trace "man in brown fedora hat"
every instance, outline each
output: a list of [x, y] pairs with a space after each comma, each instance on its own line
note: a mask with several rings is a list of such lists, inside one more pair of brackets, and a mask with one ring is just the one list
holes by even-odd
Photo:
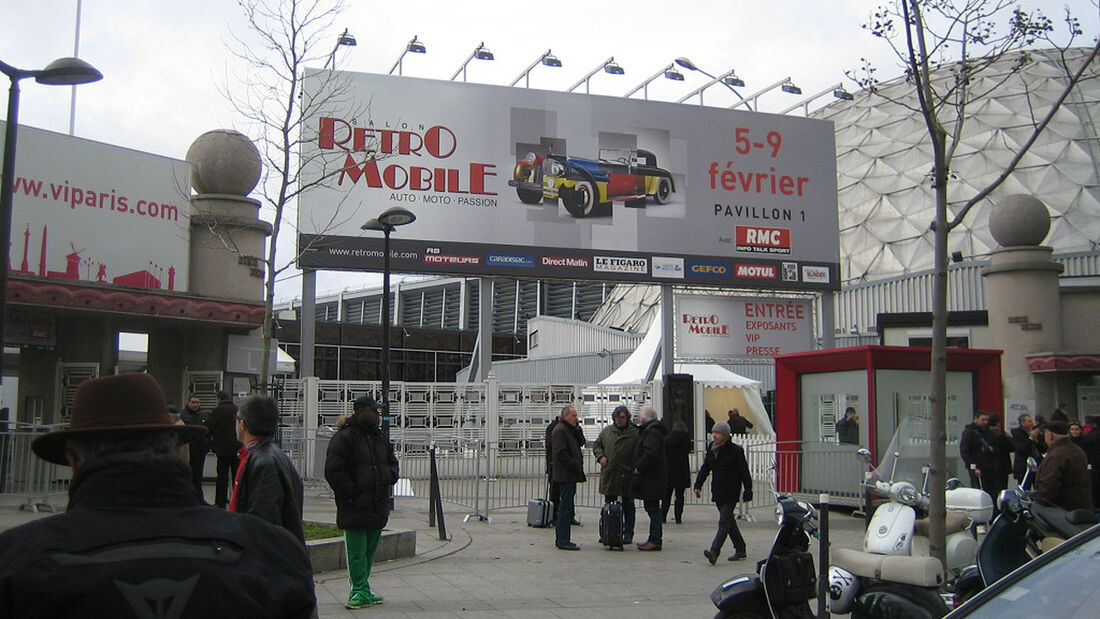
[[309, 559], [302, 545], [283, 529], [257, 518], [203, 506], [191, 482], [191, 472], [179, 454], [179, 445], [206, 435], [203, 427], [173, 424], [161, 386], [148, 374], [124, 374], [85, 381], [77, 388], [69, 428], [39, 436], [31, 446], [40, 458], [72, 468], [67, 512], [32, 522], [0, 533], [0, 617], [142, 617], [157, 609], [157, 616], [311, 617], [316, 605]]

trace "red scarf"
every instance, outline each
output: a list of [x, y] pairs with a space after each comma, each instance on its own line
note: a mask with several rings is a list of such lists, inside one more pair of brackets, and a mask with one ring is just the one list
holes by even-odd
[[231, 500], [229, 507], [229, 512], [237, 512], [239, 493], [239, 484], [249, 455], [249, 451], [248, 447], [254, 443], [259, 442], [259, 439], [255, 439], [246, 445], [242, 446], [238, 452], [239, 462], [236, 472]]

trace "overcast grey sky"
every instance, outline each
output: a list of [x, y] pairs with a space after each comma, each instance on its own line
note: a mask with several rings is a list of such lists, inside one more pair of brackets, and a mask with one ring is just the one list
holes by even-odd
[[[486, 0], [476, 3], [430, 0], [379, 3], [352, 0], [333, 27], [332, 40], [346, 27], [358, 40], [358, 46], [338, 50], [338, 68], [351, 71], [386, 73], [413, 34], [427, 45], [427, 55], [406, 55], [404, 75], [447, 80], [481, 41], [497, 56], [495, 62], [471, 62], [467, 81], [505, 86], [548, 48], [563, 62], [563, 68], [538, 67], [531, 75], [531, 88], [563, 91], [611, 55], [626, 70], [625, 76], [596, 75], [590, 85], [593, 94], [622, 95], [678, 56], [685, 56], [715, 75], [733, 68], [747, 84], [740, 92], [748, 95], [788, 76], [809, 95], [841, 82], [853, 90], [843, 71], [858, 67], [861, 57], [872, 59], [884, 80], [899, 72], [887, 45], [860, 28], [879, 0], [713, 0], [612, 2], [565, 0], [551, 3]], [[83, 0], [79, 55], [104, 72], [104, 80], [77, 89], [76, 136], [182, 159], [196, 136], [215, 128], [233, 128], [248, 133], [248, 127], [231, 110], [215, 86], [241, 67], [225, 46], [231, 31], [246, 33], [240, 8], [231, 0]], [[21, 68], [40, 68], [57, 57], [73, 55], [77, 0], [6, 0], [4, 25], [0, 29], [0, 60]], [[70, 89], [26, 83], [22, 87], [20, 123], [64, 133], [68, 131]], [[1083, 24], [1087, 45], [1100, 31], [1095, 0], [1023, 0], [1023, 7], [1039, 7], [1059, 21], [1067, 4]], [[649, 99], [673, 102], [708, 80], [687, 71], [684, 83], [659, 79], [649, 87]], [[357, 286], [374, 278], [332, 273], [319, 276], [319, 293]], [[799, 101], [799, 97], [775, 91], [761, 98], [760, 111], [777, 111]], [[720, 87], [707, 90], [705, 104], [727, 106], [736, 100]], [[280, 285], [280, 298], [297, 297], [298, 279]]]

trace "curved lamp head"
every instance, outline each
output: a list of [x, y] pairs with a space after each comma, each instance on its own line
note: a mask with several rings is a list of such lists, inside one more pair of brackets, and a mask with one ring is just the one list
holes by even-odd
[[675, 63], [679, 65], [684, 68], [695, 71], [700, 69], [689, 59], [685, 57], [679, 57], [675, 59]]
[[388, 226], [398, 226], [412, 223], [416, 218], [415, 214], [408, 210], [402, 207], [392, 207], [379, 215], [377, 219], [382, 224]]
[[68, 57], [55, 60], [35, 75], [35, 79], [39, 83], [47, 85], [76, 85], [94, 82], [102, 79], [103, 76], [101, 72], [88, 63], [78, 58]]

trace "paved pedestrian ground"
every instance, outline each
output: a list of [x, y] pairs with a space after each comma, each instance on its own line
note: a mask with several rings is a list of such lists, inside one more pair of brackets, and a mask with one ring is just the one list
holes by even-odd
[[[421, 498], [398, 498], [389, 528], [417, 531], [417, 556], [377, 564], [371, 578], [372, 589], [385, 596], [384, 604], [354, 611], [343, 608], [349, 589], [345, 570], [314, 575], [321, 617], [371, 616], [376, 617], [711, 617], [715, 611], [708, 593], [727, 577], [752, 571], [769, 550], [776, 528], [771, 509], [754, 510], [755, 522], [738, 521], [748, 545], [749, 560], [732, 563], [724, 559], [734, 551], [728, 540], [718, 564], [713, 566], [701, 555], [712, 539], [717, 524], [717, 510], [711, 506], [687, 505], [683, 524], [665, 524], [662, 552], [640, 552], [630, 546], [623, 552], [606, 550], [597, 543], [598, 509], [580, 508], [577, 514], [583, 525], [572, 529], [573, 539], [583, 549], [575, 553], [554, 548], [554, 530], [525, 527], [526, 510], [493, 512], [491, 521], [463, 520], [470, 510], [461, 506], [444, 503], [448, 540], [439, 541], [437, 529], [428, 526], [427, 500]], [[835, 511], [830, 520], [833, 547], [859, 548], [864, 520]], [[312, 522], [335, 522], [335, 507], [325, 492], [307, 488], [305, 517]], [[0, 530], [46, 515], [20, 511], [18, 499], [0, 496]], [[649, 519], [640, 508], [635, 542], [644, 541]], [[57, 496], [51, 502], [63, 509], [64, 496]]]

